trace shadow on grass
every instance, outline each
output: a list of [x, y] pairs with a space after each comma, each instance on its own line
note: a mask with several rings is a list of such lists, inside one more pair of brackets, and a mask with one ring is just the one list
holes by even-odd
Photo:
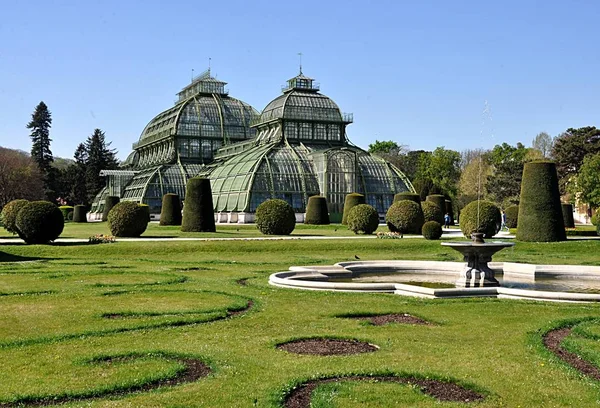
[[48, 260], [48, 258], [34, 257], [29, 257], [10, 254], [0, 251], [0, 263], [5, 262], [22, 262], [31, 261]]

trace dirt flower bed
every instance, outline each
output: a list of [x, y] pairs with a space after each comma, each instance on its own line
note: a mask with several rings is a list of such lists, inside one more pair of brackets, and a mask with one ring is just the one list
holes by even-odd
[[415, 325], [432, 325], [432, 323], [417, 317], [411, 315], [406, 313], [394, 313], [396, 314], [391, 314], [368, 316], [359, 316], [353, 318], [360, 320], [365, 320], [376, 326], [380, 326], [392, 323], [408, 324]]
[[561, 359], [582, 373], [595, 379], [600, 381], [600, 370], [577, 355], [566, 350], [561, 347], [561, 341], [571, 333], [572, 329], [571, 327], [566, 327], [564, 328], [556, 329], [548, 332], [543, 338], [544, 346]]
[[296, 388], [286, 397], [284, 404], [284, 408], [310, 408], [312, 393], [321, 384], [336, 382], [347, 381], [382, 382], [392, 382], [414, 386], [418, 387], [421, 392], [441, 401], [446, 401], [467, 403], [480, 401], [484, 399], [484, 396], [474, 391], [453, 383], [430, 379], [424, 379], [409, 377], [381, 376], [353, 376], [349, 377], [340, 377], [330, 378], [312, 381], [307, 382]]
[[277, 348], [291, 353], [300, 354], [328, 356], [331, 355], [344, 355], [357, 354], [378, 351], [378, 347], [365, 342], [354, 340], [324, 339], [302, 339], [278, 345]]

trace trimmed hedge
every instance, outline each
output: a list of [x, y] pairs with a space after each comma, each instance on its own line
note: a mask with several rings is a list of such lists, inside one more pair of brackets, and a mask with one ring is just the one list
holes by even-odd
[[487, 201], [473, 201], [463, 208], [461, 212], [460, 225], [461, 230], [465, 237], [470, 239], [473, 232], [478, 232], [484, 233], [484, 238], [490, 238], [496, 234], [500, 229], [501, 225], [501, 213], [499, 208], [494, 203]]
[[519, 206], [517, 205], [513, 205], [511, 206], [510, 206], [505, 209], [506, 221], [506, 226], [509, 228], [517, 228], [518, 222], [518, 218]]
[[23, 199], [17, 199], [11, 201], [4, 206], [0, 215], [5, 230], [13, 234], [19, 234], [16, 226], [16, 220], [18, 212], [30, 201]]
[[430, 202], [431, 202], [437, 205], [444, 214], [446, 211], [446, 200], [445, 196], [438, 194], [432, 194], [434, 195], [429, 195], [427, 196], [425, 201]]
[[575, 226], [573, 214], [573, 204], [563, 203], [562, 202], [561, 207], [563, 218], [563, 220], [565, 228], [575, 228]]
[[105, 199], [104, 209], [103, 211], [101, 220], [103, 221], [107, 221], [107, 218], [110, 211], [114, 206], [120, 202], [120, 198], [117, 196], [107, 196]]
[[16, 227], [21, 238], [28, 244], [45, 244], [58, 238], [62, 232], [64, 227], [64, 218], [62, 213], [55, 204], [47, 201], [34, 201], [26, 204], [19, 210], [16, 219]]
[[370, 205], [366, 204], [358, 204], [350, 209], [348, 213], [347, 220], [348, 229], [352, 231], [356, 234], [364, 234], [369, 235], [378, 229], [379, 221], [379, 215], [376, 209]]
[[216, 230], [210, 180], [205, 178], [199, 178], [195, 177], [189, 179], [186, 186], [186, 195], [184, 204], [181, 231], [188, 232], [215, 232]]
[[400, 193], [394, 195], [393, 203], [398, 202], [404, 200], [410, 200], [420, 205], [421, 201], [420, 195], [415, 193], [407, 192], [404, 192]]
[[74, 207], [73, 216], [73, 222], [79, 223], [83, 223], [87, 222], [87, 215], [86, 217], [87, 207], [84, 205], [77, 205]]
[[597, 212], [591, 217], [590, 221], [592, 224], [592, 225], [596, 226], [600, 225], [600, 211], [596, 210]]
[[256, 209], [255, 218], [255, 222], [258, 229], [265, 235], [290, 235], [294, 229], [296, 221], [294, 211], [290, 204], [281, 199], [269, 199], [260, 204]]
[[600, 236], [600, 224], [596, 226], [596, 231], [598, 236]]
[[409, 200], [402, 200], [392, 204], [386, 214], [386, 222], [388, 227], [391, 232], [395, 232], [417, 234], [421, 233], [421, 229], [425, 221], [421, 205]]
[[524, 166], [521, 188], [517, 231], [516, 238], [521, 241], [536, 242], [553, 242], [566, 240], [566, 236], [560, 200], [560, 195], [558, 185], [558, 180], [555, 163], [546, 161], [527, 162]]
[[111, 210], [108, 215], [108, 225], [112, 235], [119, 237], [138, 237], [146, 230], [149, 219], [147, 209], [135, 202], [125, 201], [116, 204]]
[[347, 225], [347, 217], [351, 209], [355, 206], [361, 204], [365, 204], [366, 200], [364, 195], [356, 193], [351, 193], [346, 195], [344, 205], [342, 220], [342, 225]]
[[308, 201], [304, 223], [306, 224], [321, 225], [326, 225], [330, 224], [327, 202], [325, 197], [321, 196], [310, 196]]
[[441, 237], [443, 233], [441, 224], [440, 224], [435, 221], [429, 221], [424, 223], [422, 227], [422, 234], [425, 239], [430, 240], [437, 240]]
[[60, 206], [58, 207], [59, 209], [63, 215], [64, 220], [67, 221], [69, 220], [69, 214], [73, 212], [74, 208], [73, 206], [63, 205], [65, 206]]
[[168, 193], [163, 196], [162, 201], [161, 213], [160, 218], [159, 225], [165, 226], [170, 225], [181, 225], [182, 223], [181, 201], [178, 195], [172, 193]]
[[443, 224], [444, 222], [444, 213], [437, 205], [430, 201], [422, 201], [421, 205], [424, 216], [424, 222], [433, 221]]

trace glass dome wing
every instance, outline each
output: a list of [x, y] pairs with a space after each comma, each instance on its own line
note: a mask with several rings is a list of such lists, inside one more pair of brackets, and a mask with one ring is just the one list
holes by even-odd
[[213, 203], [215, 211], [246, 211], [250, 192], [250, 188], [255, 171], [264, 156], [272, 147], [272, 145], [260, 145], [245, 151], [217, 165], [209, 175], [213, 197]]

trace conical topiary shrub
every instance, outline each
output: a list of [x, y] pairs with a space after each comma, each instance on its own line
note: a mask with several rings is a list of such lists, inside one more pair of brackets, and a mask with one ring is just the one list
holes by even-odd
[[87, 218], [86, 215], [87, 209], [85, 205], [77, 205], [74, 207], [73, 214], [73, 222], [79, 223], [83, 223], [87, 222]]
[[567, 228], [575, 228], [575, 226], [573, 214], [573, 205], [571, 204], [566, 203], [562, 203], [561, 206], [564, 224], [566, 229]]
[[163, 195], [161, 212], [159, 225], [167, 226], [168, 225], [181, 225], [182, 221], [182, 217], [180, 199], [178, 195], [171, 193]]
[[415, 201], [414, 202], [420, 205], [421, 202], [420, 195], [415, 193], [407, 192], [401, 192], [403, 193], [398, 193], [394, 195], [393, 203], [400, 201], [405, 200]]
[[347, 225], [347, 217], [349, 212], [353, 207], [357, 205], [366, 203], [364, 195], [356, 193], [351, 193], [346, 195], [345, 200], [343, 213], [342, 220], [342, 225]]
[[103, 209], [102, 217], [101, 221], [107, 221], [108, 214], [113, 207], [120, 202], [120, 198], [117, 196], [107, 196], [105, 200], [104, 211]]
[[327, 202], [325, 197], [321, 196], [312, 196], [308, 198], [308, 203], [306, 209], [306, 213], [304, 222], [305, 224], [324, 225], [330, 224]]
[[181, 230], [185, 232], [216, 232], [211, 188], [209, 179], [195, 177], [189, 179], [186, 186], [186, 195], [184, 203], [182, 225]]
[[536, 242], [550, 242], [566, 240], [566, 235], [560, 200], [560, 195], [558, 185], [558, 180], [555, 163], [546, 161], [537, 161], [524, 164], [519, 207], [518, 222], [516, 238], [521, 241]]

